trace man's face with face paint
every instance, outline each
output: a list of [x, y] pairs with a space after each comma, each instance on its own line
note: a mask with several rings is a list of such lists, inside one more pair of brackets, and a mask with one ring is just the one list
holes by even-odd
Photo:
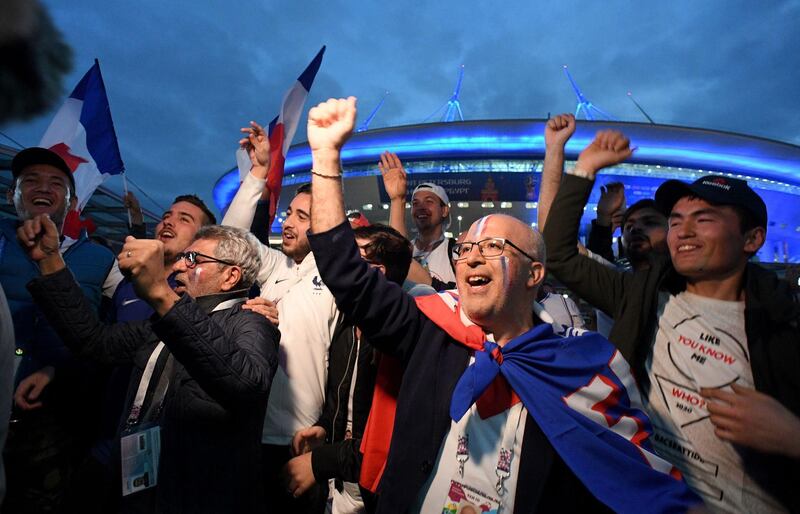
[[[192, 268], [188, 267], [184, 259], [177, 260], [173, 266], [173, 271], [176, 272], [175, 278], [177, 285], [174, 292], [181, 294], [185, 292], [194, 298], [223, 291], [221, 286], [227, 276], [230, 266], [211, 261], [207, 263], [207, 259], [198, 256], [198, 261]], [[193, 251], [213, 257], [218, 241], [210, 239], [198, 239], [185, 249], [185, 252]]]
[[[535, 299], [535, 289], [542, 277], [534, 279], [531, 272], [532, 261], [507, 244], [501, 256], [486, 258], [481, 254], [477, 245], [473, 245], [469, 253], [463, 259], [456, 261], [455, 270], [457, 286], [463, 311], [474, 322], [487, 330], [510, 313], [519, 312], [530, 312], [532, 301], [531, 294]], [[530, 228], [518, 220], [505, 215], [489, 215], [475, 222], [463, 239], [466, 242], [476, 242], [489, 238], [503, 238], [511, 241], [532, 255]]]
[[29, 219], [41, 214], [47, 214], [60, 229], [67, 212], [74, 207], [76, 200], [70, 189], [69, 181], [62, 170], [48, 164], [34, 164], [25, 168], [16, 180], [14, 189], [9, 192], [10, 200], [14, 203], [18, 216], [22, 220]]

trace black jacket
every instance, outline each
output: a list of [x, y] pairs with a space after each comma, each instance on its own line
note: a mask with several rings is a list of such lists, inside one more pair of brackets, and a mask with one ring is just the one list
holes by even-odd
[[[652, 256], [650, 269], [631, 273], [624, 273], [607, 267], [579, 254], [576, 247], [580, 217], [593, 185], [593, 181], [566, 174], [554, 201], [544, 234], [547, 251], [547, 268], [565, 285], [591, 304], [612, 316], [615, 322], [609, 338], [620, 350], [632, 366], [643, 390], [649, 386], [644, 366], [652, 347], [657, 326], [658, 293], [663, 290], [675, 294], [685, 289], [685, 281], [674, 269], [668, 256]], [[748, 264], [745, 277], [745, 327], [751, 367], [756, 389], [775, 398], [796, 415], [800, 416], [800, 307], [794, 300], [787, 283], [778, 279], [776, 275], [755, 264]], [[749, 451], [745, 456], [745, 465], [763, 487], [774, 494], [792, 511], [800, 512], [800, 495], [795, 491], [800, 480], [800, 462], [788, 458]]]
[[[161, 430], [161, 456], [157, 487], [125, 497], [122, 511], [181, 513], [264, 512], [265, 507], [260, 476], [260, 439], [270, 385], [277, 366], [278, 330], [263, 317], [238, 306], [208, 314], [220, 302], [243, 294], [239, 292], [201, 297], [196, 301], [185, 294], [165, 316], [147, 321], [110, 325], [100, 323], [67, 268], [54, 274], [35, 279], [27, 285], [32, 295], [68, 347], [80, 354], [108, 364], [134, 363], [125, 413], [129, 411], [145, 365], [158, 342], [163, 341], [176, 362], [158, 420]], [[155, 384], [161, 370], [157, 367], [150, 385]]]
[[[333, 336], [329, 352], [329, 360], [325, 402], [321, 416], [316, 424], [326, 429], [326, 444], [313, 450], [312, 457], [312, 466], [315, 477], [320, 484], [331, 477], [339, 481], [358, 482], [361, 464], [360, 444], [371, 406], [377, 370], [377, 362], [374, 349], [363, 336], [358, 342], [355, 326], [343, 317]], [[351, 388], [353, 388], [353, 398], [352, 429], [349, 437], [345, 438], [347, 421], [348, 406]]]
[[[340, 311], [354, 320], [375, 347], [399, 358], [406, 366], [398, 399], [394, 432], [387, 463], [379, 488], [378, 513], [406, 512], [413, 504], [433, 469], [440, 446], [450, 426], [449, 406], [455, 385], [469, 363], [470, 350], [455, 341], [419, 311], [413, 299], [361, 259], [349, 224], [345, 223], [325, 233], [308, 235], [322, 278], [335, 297]], [[515, 512], [589, 512], [608, 511], [588, 491], [563, 462], [533, 419], [529, 415], [526, 424], [515, 502]]]

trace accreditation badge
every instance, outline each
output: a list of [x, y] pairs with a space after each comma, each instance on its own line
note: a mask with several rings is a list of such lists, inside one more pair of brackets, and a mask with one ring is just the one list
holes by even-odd
[[499, 498], [493, 495], [494, 492], [488, 493], [479, 490], [473, 487], [455, 480], [451, 480], [450, 488], [442, 513], [445, 514], [497, 514], [500, 508], [501, 502]]
[[160, 455], [160, 428], [158, 425], [142, 429], [121, 438], [122, 495], [126, 496], [157, 485], [159, 459]]

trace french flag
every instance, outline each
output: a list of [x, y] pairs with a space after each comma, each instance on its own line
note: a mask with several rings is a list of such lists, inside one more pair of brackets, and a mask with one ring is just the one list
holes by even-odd
[[110, 176], [122, 173], [124, 169], [113, 124], [108, 100], [98, 61], [96, 59], [94, 64], [83, 77], [59, 110], [41, 140], [39, 146], [53, 151], [61, 156], [72, 170], [76, 186], [77, 205], [76, 210], [69, 213], [64, 228], [64, 234], [75, 239], [86, 224], [80, 221], [79, 214], [97, 187]]
[[[321, 64], [326, 47], [323, 46], [297, 80], [286, 93], [283, 99], [280, 114], [269, 123], [268, 134], [271, 149], [270, 154], [271, 159], [266, 184], [269, 194], [269, 225], [271, 226], [276, 214], [284, 172], [285, 159], [298, 126], [307, 97]], [[244, 178], [251, 168], [250, 160], [246, 151], [239, 149], [237, 153], [237, 162], [240, 172], [240, 179]]]

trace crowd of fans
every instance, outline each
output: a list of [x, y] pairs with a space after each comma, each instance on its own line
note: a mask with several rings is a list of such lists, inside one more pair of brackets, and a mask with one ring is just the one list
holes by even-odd
[[[297, 189], [285, 213], [280, 250], [268, 246], [269, 205], [263, 200], [271, 150], [263, 127], [251, 121], [240, 142], [253, 164], [220, 224], [200, 198], [178, 195], [149, 238], [132, 194], [124, 200], [133, 213], [131, 233], [118, 255], [83, 235], [77, 240], [61, 235], [64, 217], [76, 201], [72, 173], [58, 154], [40, 147], [21, 150], [12, 161], [13, 187], [8, 193], [19, 219], [0, 221], [0, 375], [5, 381], [0, 409], [11, 414], [3, 453], [7, 485], [2, 512], [314, 513], [407, 512], [800, 512], [800, 309], [787, 284], [750, 260], [764, 243], [768, 222], [765, 202], [744, 181], [710, 174], [690, 184], [669, 180], [654, 195], [627, 208], [623, 184], [605, 185], [586, 246], [578, 242], [579, 223], [598, 171], [625, 161], [634, 151], [622, 132], [600, 131], [571, 168], [564, 170], [564, 147], [576, 128], [573, 115], [558, 115], [547, 121], [537, 229], [512, 217], [495, 213], [481, 218], [454, 239], [445, 236], [450, 212], [447, 191], [435, 183], [422, 183], [411, 193], [412, 240], [406, 229], [407, 176], [399, 156], [386, 151], [377, 163], [390, 204], [389, 225], [371, 224], [362, 214], [346, 214], [339, 154], [354, 129], [356, 106], [353, 98], [323, 102], [308, 113], [312, 182]], [[544, 282], [547, 273], [597, 309], [597, 332], [587, 331], [577, 306]], [[611, 234], [621, 229], [620, 249], [615, 254]]]

